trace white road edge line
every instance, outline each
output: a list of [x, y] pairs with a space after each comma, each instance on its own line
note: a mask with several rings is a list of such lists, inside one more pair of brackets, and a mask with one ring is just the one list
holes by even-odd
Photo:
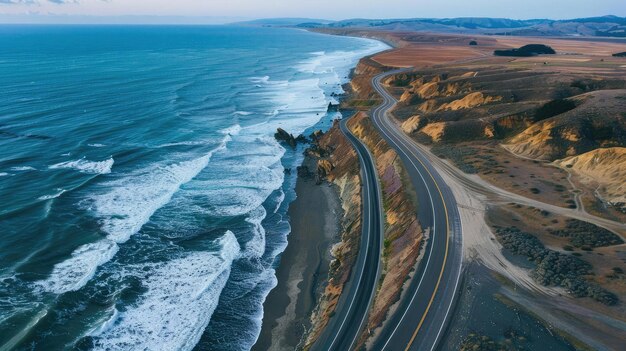
[[[438, 343], [440, 336], [452, 306], [454, 300], [454, 296], [450, 302], [447, 309], [444, 319], [440, 327], [434, 342], [430, 350], [434, 350], [434, 349]], [[383, 347], [383, 351], [384, 350], [402, 322], [408, 311], [406, 309], [401, 318], [400, 322], [394, 329], [392, 333]], [[462, 264], [457, 275], [454, 290], [455, 295], [458, 288], [459, 283], [462, 270]], [[400, 140], [404, 147], [409, 148], [411, 146], [406, 144], [406, 135], [398, 135]], [[386, 91], [381, 92], [376, 84], [375, 89], [387, 100], [389, 96]], [[421, 285], [423, 279], [423, 275], [418, 286], [418, 287], [409, 304], [411, 305]], [[403, 154], [408, 158], [415, 168], [417, 170], [416, 166], [412, 159], [402, 150]], [[389, 138], [393, 140], [386, 131], [382, 128], [379, 129]], [[423, 181], [425, 186], [426, 184], [424, 178], [419, 170], [418, 172]], [[426, 186], [428, 191], [432, 206], [432, 197], [430, 193], [430, 189]], [[383, 75], [375, 78], [378, 84]], [[435, 225], [434, 214], [434, 206], [433, 209], [433, 229]], [[391, 133], [390, 123], [387, 123], [387, 127]], [[428, 267], [430, 259], [430, 254], [428, 259], [426, 268]], [[463, 242], [461, 239], [461, 251], [462, 253]], [[381, 121], [380, 125], [385, 125], [385, 121]], [[391, 101], [396, 100], [391, 97]], [[430, 250], [432, 254], [432, 244]], [[462, 229], [462, 220], [460, 223]], [[375, 116], [373, 118], [375, 121]]]
[[[352, 298], [346, 314], [340, 326], [338, 331], [332, 341], [329, 348], [331, 349], [336, 341], [345, 323], [354, 303], [356, 297], [356, 293]], [[366, 243], [369, 243], [369, 238], [371, 234], [369, 229], [371, 222], [371, 216], [368, 216], [367, 234], [367, 238]], [[357, 282], [356, 286], [358, 290], [358, 288], [363, 275], [365, 270], [365, 265], [363, 265], [363, 269], [360, 272]], [[363, 171], [366, 182], [364, 183], [369, 184], [369, 179], [367, 173]], [[366, 249], [364, 257], [366, 258], [369, 251], [369, 245], [366, 245]], [[367, 190], [367, 197], [369, 201], [370, 195], [369, 187], [365, 186]]]
[[[423, 176], [419, 171], [416, 165], [410, 157], [406, 153], [401, 147], [397, 148], [404, 154], [414, 167], [417, 171], [425, 186], [427, 190], [431, 204], [431, 206], [433, 217], [433, 231], [432, 235], [434, 238], [434, 234], [436, 231], [436, 225], [435, 216], [434, 205], [431, 192]], [[397, 324], [381, 350], [384, 351], [395, 334], [398, 328], [402, 323], [408, 312], [408, 309], [406, 309], [403, 314], [401, 318], [399, 323]], [[424, 279], [424, 275], [421, 276], [418, 286], [409, 303], [409, 306], [412, 305], [415, 298], [422, 284]], [[431, 244], [429, 250], [429, 257], [427, 261], [425, 271], [426, 271], [430, 264], [432, 253], [433, 245], [431, 240]], [[377, 85], [375, 84], [375, 88], [387, 101], [388, 97], [385, 91], [384, 93], [379, 90]], [[379, 128], [390, 140], [394, 140], [390, 136], [383, 128]], [[379, 83], [382, 75], [375, 78], [375, 82]], [[376, 117], [373, 113], [373, 120], [376, 121]]]
[[[365, 313], [358, 327], [357, 332], [350, 345], [348, 350], [352, 349], [352, 347], [358, 338], [362, 327], [366, 317], [370, 313]], [[375, 281], [375, 286], [378, 282], [380, 270], [380, 255], [377, 261], [377, 278]], [[368, 302], [368, 307], [371, 306], [372, 301], [374, 294], [375, 288], [370, 292], [370, 296]], [[371, 155], [368, 149], [366, 148], [367, 155], [375, 169], [375, 164]], [[382, 243], [382, 239], [384, 236], [384, 229], [381, 233], [381, 245]], [[377, 185], [376, 186], [379, 197], [381, 195]], [[378, 178], [376, 177], [375, 184], [379, 184]], [[382, 210], [379, 205], [377, 211], [379, 212]], [[382, 244], [381, 247], [382, 250]], [[382, 215], [381, 218], [382, 220]], [[376, 176], [376, 172], [375, 175]]]

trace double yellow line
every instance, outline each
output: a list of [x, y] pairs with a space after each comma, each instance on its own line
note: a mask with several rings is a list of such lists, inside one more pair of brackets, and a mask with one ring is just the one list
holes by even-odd
[[[409, 350], [418, 334], [433, 303], [445, 270], [449, 249], [449, 240], [450, 236], [448, 211], [442, 191], [434, 177], [428, 168], [420, 158], [414, 152], [411, 147], [413, 142], [406, 139], [406, 135], [404, 134], [395, 133], [402, 140], [409, 143], [409, 145], [405, 144], [409, 152], [422, 166], [428, 173], [436, 187], [441, 199], [444, 209], [446, 224], [446, 244], [443, 264], [434, 290], [429, 302], [424, 313], [421, 318], [419, 323], [412, 335], [412, 336], [404, 350], [407, 351]], [[393, 134], [395, 132], [392, 131], [388, 122], [388, 131]], [[383, 113], [383, 120], [384, 118], [385, 113]], [[385, 125], [384, 121], [380, 121]], [[432, 221], [435, 221], [434, 216]]]
[[[409, 151], [420, 163], [427, 172], [433, 181], [437, 189], [444, 207], [444, 210], [446, 222], [446, 244], [443, 264], [434, 290], [426, 309], [406, 348], [405, 347], [405, 351], [409, 350], [418, 334], [433, 303], [444, 273], [447, 261], [448, 254], [449, 248], [449, 239], [450, 235], [449, 224], [449, 220], [447, 207], [441, 190], [437, 182], [432, 174], [419, 157], [418, 158], [409, 146]], [[433, 217], [433, 221], [435, 220]]]

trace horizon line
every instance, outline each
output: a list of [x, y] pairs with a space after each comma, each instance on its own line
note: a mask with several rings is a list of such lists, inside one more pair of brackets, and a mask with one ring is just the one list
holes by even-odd
[[[286, 20], [297, 21], [308, 21], [324, 23], [331, 23], [354, 20], [371, 21], [381, 20], [392, 21], [425, 20], [468, 19], [494, 19], [520, 21], [542, 20], [547, 21], [563, 21], [605, 17], [626, 18], [610, 14], [598, 16], [567, 18], [520, 18], [477, 16], [447, 17], [417, 17], [395, 18], [370, 18], [360, 17], [340, 19], [336, 20], [300, 17], [265, 17], [257, 18], [233, 16], [209, 16], [157, 15], [130, 15], [108, 16], [57, 14], [0, 14], [0, 25], [21, 25], [37, 24], [44, 25], [48, 24], [53, 25], [128, 25], [224, 25], [231, 24]], [[62, 22], [58, 20], [75, 20], [72, 22]], [[133, 19], [141, 21], [128, 21]]]

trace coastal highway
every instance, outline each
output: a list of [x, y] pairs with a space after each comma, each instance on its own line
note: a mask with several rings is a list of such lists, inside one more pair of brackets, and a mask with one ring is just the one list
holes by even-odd
[[348, 281], [340, 298], [334, 315], [312, 348], [314, 350], [330, 351], [334, 350], [341, 351], [353, 349], [367, 321], [368, 312], [372, 303], [381, 272], [381, 256], [384, 230], [383, 226], [382, 197], [376, 170], [372, 156], [363, 143], [350, 132], [346, 124], [348, 119], [340, 120], [340, 129], [352, 144], [358, 155], [361, 169], [362, 191], [362, 230], [361, 241], [356, 261]]
[[394, 313], [387, 318], [381, 332], [375, 340], [372, 350], [402, 351], [411, 350], [435, 350], [445, 331], [459, 286], [462, 267], [462, 249], [461, 224], [457, 204], [451, 191], [436, 170], [408, 136], [388, 116], [388, 112], [397, 102], [395, 98], [385, 90], [381, 82], [386, 76], [403, 71], [397, 70], [378, 75], [372, 79], [372, 85], [383, 98], [383, 103], [371, 113], [371, 120], [382, 136], [401, 158], [417, 194], [418, 200], [418, 215], [422, 228], [427, 231], [428, 238], [424, 249], [424, 256], [420, 261], [413, 276], [405, 290]]

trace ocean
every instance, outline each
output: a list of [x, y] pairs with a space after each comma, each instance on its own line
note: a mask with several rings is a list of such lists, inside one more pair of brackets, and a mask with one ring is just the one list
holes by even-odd
[[0, 350], [249, 350], [260, 333], [264, 297], [276, 285], [275, 270], [280, 253], [285, 249], [290, 229], [286, 211], [294, 197], [295, 169], [301, 162], [303, 146], [293, 149], [281, 146], [272, 136], [278, 127], [296, 135], [327, 127], [340, 113], [326, 111], [360, 57], [386, 49], [387, 45], [372, 40], [322, 35], [294, 29], [212, 26], [0, 26], [0, 313]]

